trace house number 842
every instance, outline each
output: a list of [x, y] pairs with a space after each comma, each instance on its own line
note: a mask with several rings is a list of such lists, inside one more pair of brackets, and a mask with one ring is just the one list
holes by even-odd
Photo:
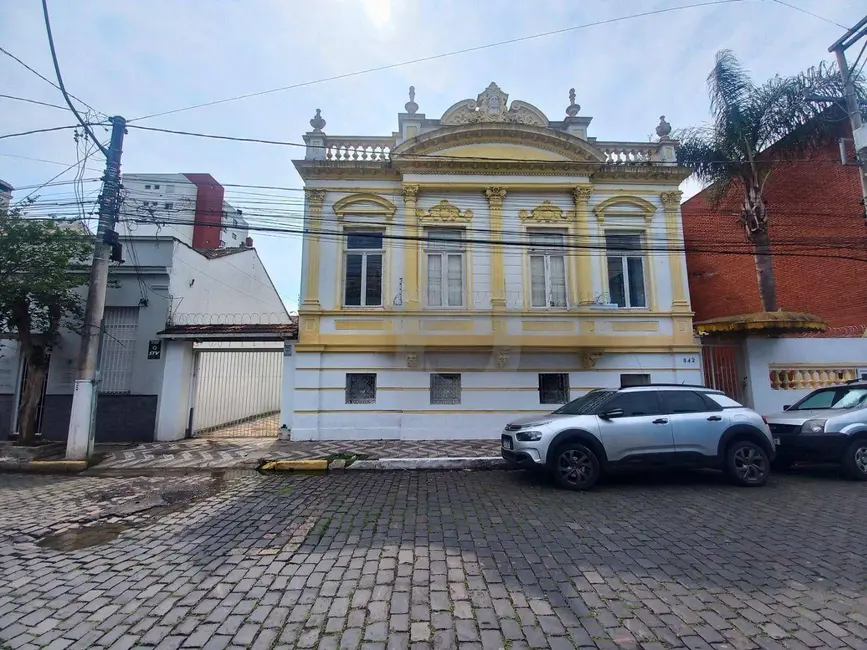
[[685, 364], [695, 364], [697, 361], [696, 357], [683, 357], [681, 361]]

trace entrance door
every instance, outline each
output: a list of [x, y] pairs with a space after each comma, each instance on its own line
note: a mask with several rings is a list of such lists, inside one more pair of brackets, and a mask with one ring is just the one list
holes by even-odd
[[728, 396], [738, 402], [743, 403], [743, 383], [745, 375], [742, 359], [742, 348], [739, 344], [725, 343], [710, 343], [702, 342], [702, 362], [705, 386], [724, 392]]
[[615, 409], [621, 409], [624, 414], [606, 419], [598, 415], [599, 428], [609, 460], [615, 462], [670, 460], [675, 448], [669, 418], [664, 415], [655, 390], [647, 390], [638, 392], [625, 392], [617, 395], [604, 405], [604, 411], [609, 412]]

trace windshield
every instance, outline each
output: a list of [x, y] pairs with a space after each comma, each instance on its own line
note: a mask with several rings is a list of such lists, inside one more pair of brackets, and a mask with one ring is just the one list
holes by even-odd
[[846, 409], [867, 406], [867, 387], [835, 387], [815, 391], [793, 406], [788, 410], [835, 409]]
[[609, 399], [617, 391], [597, 389], [591, 391], [580, 397], [564, 405], [552, 413], [556, 414], [577, 415], [590, 414], [595, 412], [598, 406]]

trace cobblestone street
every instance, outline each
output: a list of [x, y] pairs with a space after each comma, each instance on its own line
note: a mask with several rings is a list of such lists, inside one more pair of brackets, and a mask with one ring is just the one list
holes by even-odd
[[5, 648], [267, 648], [648, 648], [867, 648], [867, 486], [843, 481], [832, 472], [804, 471], [774, 478], [765, 489], [731, 488], [716, 474], [616, 479], [584, 494], [565, 493], [526, 473], [502, 472], [375, 472], [261, 476], [251, 472], [160, 476], [76, 476], [0, 475], [0, 647]]

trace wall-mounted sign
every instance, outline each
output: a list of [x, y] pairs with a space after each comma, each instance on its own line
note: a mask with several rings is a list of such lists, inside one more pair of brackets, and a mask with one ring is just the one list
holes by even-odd
[[147, 357], [150, 360], [159, 360], [161, 357], [161, 350], [162, 340], [151, 340], [149, 341]]

